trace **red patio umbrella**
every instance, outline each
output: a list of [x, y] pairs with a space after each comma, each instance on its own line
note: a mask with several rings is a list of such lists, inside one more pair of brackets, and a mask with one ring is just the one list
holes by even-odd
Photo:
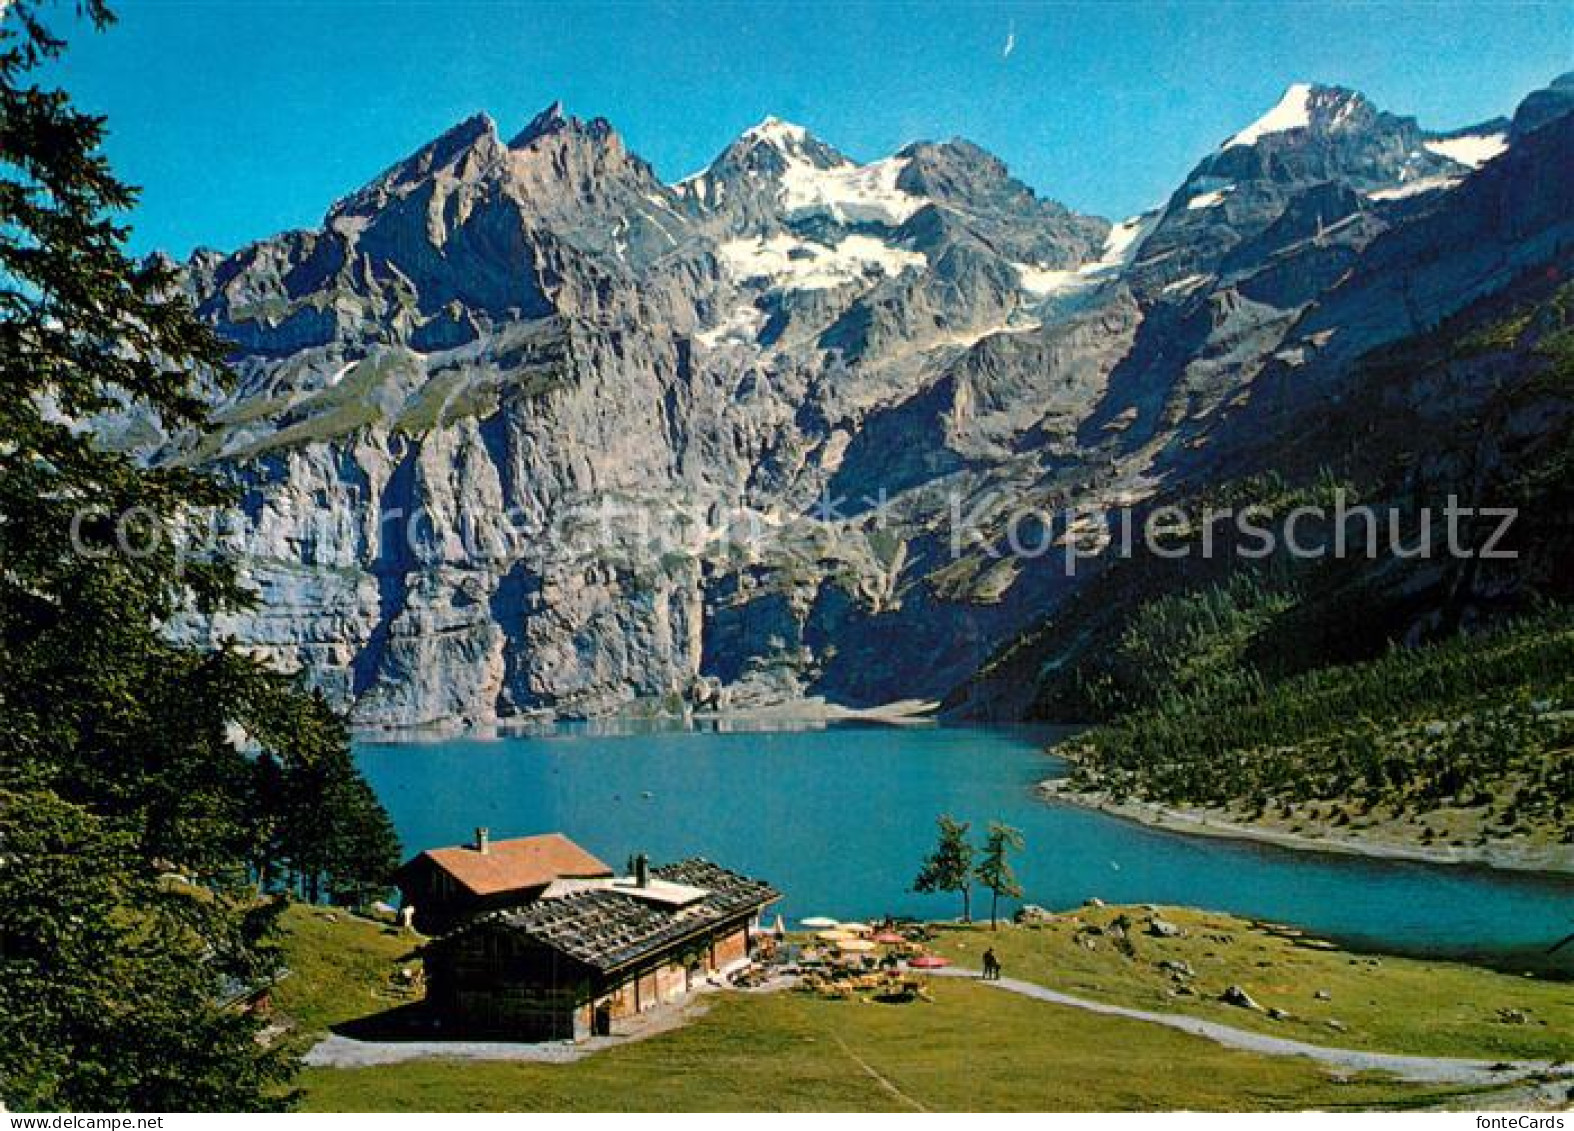
[[923, 969], [938, 968], [950, 965], [950, 960], [940, 955], [932, 954], [923, 954], [909, 960], [907, 964], [910, 967]]
[[889, 931], [884, 931], [873, 935], [874, 942], [886, 945], [892, 945], [901, 944], [907, 941], [902, 935]]

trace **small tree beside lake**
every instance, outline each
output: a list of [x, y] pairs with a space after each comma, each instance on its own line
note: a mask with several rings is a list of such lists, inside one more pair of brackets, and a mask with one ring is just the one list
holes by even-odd
[[967, 838], [971, 823], [958, 821], [944, 813], [937, 820], [939, 835], [935, 849], [924, 862], [913, 884], [913, 890], [920, 893], [957, 892], [962, 896], [962, 921], [971, 922], [971, 890], [975, 849]]
[[998, 927], [998, 902], [1001, 897], [1016, 898], [1022, 895], [1023, 891], [1009, 863], [1009, 853], [1023, 849], [1025, 843], [1021, 831], [993, 820], [989, 825], [982, 858], [976, 869], [976, 877], [991, 893], [990, 919], [992, 931]]

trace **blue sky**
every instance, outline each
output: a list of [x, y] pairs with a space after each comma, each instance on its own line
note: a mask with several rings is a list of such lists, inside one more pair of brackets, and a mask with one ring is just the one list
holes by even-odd
[[785, 4], [423, 2], [120, 0], [121, 23], [102, 36], [80, 32], [58, 75], [86, 107], [111, 115], [110, 152], [122, 176], [145, 187], [132, 238], [137, 250], [235, 246], [285, 228], [315, 225], [332, 201], [471, 112], [489, 111], [506, 137], [556, 97], [578, 116], [604, 115], [670, 181], [700, 168], [735, 135], [769, 113], [797, 121], [857, 159], [880, 157], [912, 139], [966, 136], [1001, 156], [1024, 182], [1078, 209], [1119, 218], [1161, 201], [1201, 155], [1266, 110], [1292, 80], [1330, 82], [1361, 89], [1385, 109], [1417, 116], [1429, 128], [1452, 128], [1510, 111], [1523, 94], [1574, 66], [1574, 3], [1325, 3]]

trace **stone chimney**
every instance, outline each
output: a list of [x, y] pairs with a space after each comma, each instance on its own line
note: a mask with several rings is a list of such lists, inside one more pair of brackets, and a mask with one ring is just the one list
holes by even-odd
[[635, 886], [641, 888], [648, 888], [650, 883], [649, 864], [648, 857], [641, 852], [634, 857], [634, 870]]
[[475, 831], [475, 850], [482, 855], [488, 854], [490, 845], [490, 838], [489, 829], [484, 826], [478, 826]]

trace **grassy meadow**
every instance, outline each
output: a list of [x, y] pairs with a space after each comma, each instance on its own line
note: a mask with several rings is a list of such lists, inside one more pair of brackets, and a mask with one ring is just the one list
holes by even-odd
[[[896, 1005], [824, 1000], [797, 993], [720, 993], [703, 999], [689, 1025], [564, 1064], [427, 1060], [359, 1069], [308, 1069], [300, 1081], [307, 1110], [1163, 1110], [1179, 1108], [1225, 1110], [1336, 1109], [1449, 1105], [1462, 1097], [1460, 1088], [1398, 1084], [1381, 1078], [1337, 1079], [1313, 1062], [1236, 1051], [1152, 1024], [1110, 1018], [1029, 1000], [965, 980], [933, 979], [930, 1002]], [[1200, 982], [1253, 968], [1252, 991], [1273, 999], [1278, 981], [1307, 976], [1305, 997], [1326, 981], [1351, 1028], [1336, 1043], [1401, 1051], [1447, 1051], [1489, 1057], [1548, 1050], [1574, 1028], [1553, 987], [1471, 969], [1385, 959], [1378, 965], [1337, 952], [1306, 950], [1283, 938], [1257, 937], [1240, 920], [1166, 911], [1190, 933], [1176, 944], [1200, 945], [1205, 939], [1189, 932], [1222, 922], [1235, 934], [1230, 967], [1211, 968], [1206, 950], [1187, 950]], [[330, 1026], [409, 1001], [397, 972], [411, 962], [412, 938], [343, 913], [297, 907], [287, 915], [290, 976], [279, 988], [276, 1004], [303, 1049]], [[1071, 921], [1043, 929], [958, 929], [944, 932], [940, 948], [973, 965], [985, 945], [995, 945], [1009, 973], [1065, 990], [1160, 1009], [1163, 986], [1135, 960], [1116, 960], [1075, 943]], [[1421, 1016], [1432, 1003], [1473, 995], [1480, 1009], [1527, 1008], [1538, 1021], [1499, 1039], [1489, 1020], [1427, 1025]], [[1278, 1024], [1220, 1005], [1221, 1018], [1247, 1027]], [[1445, 990], [1416, 991], [1426, 970], [1440, 970]], [[1262, 960], [1283, 963], [1270, 984], [1261, 975]], [[1207, 1011], [1205, 1004], [1169, 1001], [1169, 1009]], [[1305, 952], [1315, 965], [1303, 970], [1292, 962]], [[1296, 1024], [1283, 1033], [1310, 1039]]]
[[[1144, 927], [1153, 913], [1141, 908], [1110, 906], [1059, 914], [1041, 925], [988, 930], [987, 925], [942, 930], [936, 948], [961, 963], [977, 969], [984, 948], [993, 947], [1007, 974], [1068, 994], [1156, 1012], [1184, 1013], [1242, 1028], [1321, 1045], [1417, 1055], [1487, 1059], [1574, 1059], [1574, 984], [1502, 973], [1460, 963], [1350, 953], [1294, 930], [1218, 913], [1182, 908], [1160, 908], [1156, 915], [1185, 932], [1182, 938], [1155, 937]], [[1218, 1000], [1230, 985], [1241, 985], [1264, 1009], [1257, 1013]], [[1158, 963], [1186, 963], [1194, 976], [1178, 979]], [[1110, 930], [1121, 918], [1130, 922], [1123, 945]], [[1269, 1008], [1289, 1014], [1283, 1021], [1269, 1017]]]

